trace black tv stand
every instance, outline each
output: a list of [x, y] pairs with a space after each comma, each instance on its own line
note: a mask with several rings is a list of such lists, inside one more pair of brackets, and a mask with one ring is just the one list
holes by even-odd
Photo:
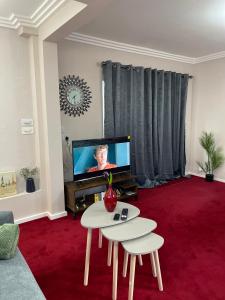
[[[72, 211], [74, 216], [80, 211], [84, 210], [95, 201], [94, 193], [90, 195], [88, 192], [90, 189], [102, 186], [105, 186], [104, 190], [106, 189], [107, 181], [104, 177], [97, 177], [95, 178], [81, 181], [73, 182], [65, 182], [65, 200], [66, 208]], [[118, 201], [120, 201], [133, 197], [137, 198], [137, 185], [135, 181], [135, 176], [131, 175], [129, 171], [118, 173], [113, 174], [113, 188], [117, 191]], [[78, 194], [82, 194], [82, 196], [78, 196]]]

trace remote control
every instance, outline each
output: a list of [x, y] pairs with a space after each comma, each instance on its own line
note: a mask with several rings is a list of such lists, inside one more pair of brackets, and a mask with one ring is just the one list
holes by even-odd
[[123, 208], [122, 211], [121, 216], [121, 220], [126, 220], [128, 216], [128, 208]]
[[113, 220], [118, 221], [120, 217], [120, 214], [118, 213], [117, 212], [114, 216]]

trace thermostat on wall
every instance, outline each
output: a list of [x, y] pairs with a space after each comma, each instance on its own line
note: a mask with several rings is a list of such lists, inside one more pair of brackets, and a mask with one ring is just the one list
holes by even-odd
[[21, 127], [27, 127], [25, 126], [29, 127], [33, 127], [33, 119], [21, 119]]
[[24, 134], [33, 134], [34, 133], [34, 129], [33, 126], [31, 127], [21, 127], [21, 133]]
[[26, 135], [27, 134], [32, 134], [34, 133], [33, 120], [34, 119], [21, 119], [21, 133]]

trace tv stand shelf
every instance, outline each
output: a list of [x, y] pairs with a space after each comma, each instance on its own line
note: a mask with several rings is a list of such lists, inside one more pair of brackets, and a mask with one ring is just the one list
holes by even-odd
[[[74, 216], [75, 216], [77, 212], [82, 211], [94, 202], [94, 195], [90, 195], [87, 190], [94, 188], [107, 185], [107, 180], [103, 177], [97, 177], [99, 178], [90, 179], [82, 181], [76, 182], [65, 182], [65, 196], [66, 208], [72, 211]], [[137, 198], [137, 186], [134, 180], [135, 176], [131, 175], [130, 172], [122, 172], [117, 174], [113, 174], [113, 189], [117, 190], [118, 196], [119, 201], [133, 197]], [[77, 198], [76, 193], [80, 192], [83, 191], [83, 197]]]

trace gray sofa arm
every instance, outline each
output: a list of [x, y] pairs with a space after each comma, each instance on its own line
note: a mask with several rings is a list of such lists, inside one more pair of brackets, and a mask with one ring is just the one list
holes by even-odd
[[5, 223], [14, 223], [14, 219], [13, 214], [11, 211], [0, 211], [0, 225], [4, 224]]

